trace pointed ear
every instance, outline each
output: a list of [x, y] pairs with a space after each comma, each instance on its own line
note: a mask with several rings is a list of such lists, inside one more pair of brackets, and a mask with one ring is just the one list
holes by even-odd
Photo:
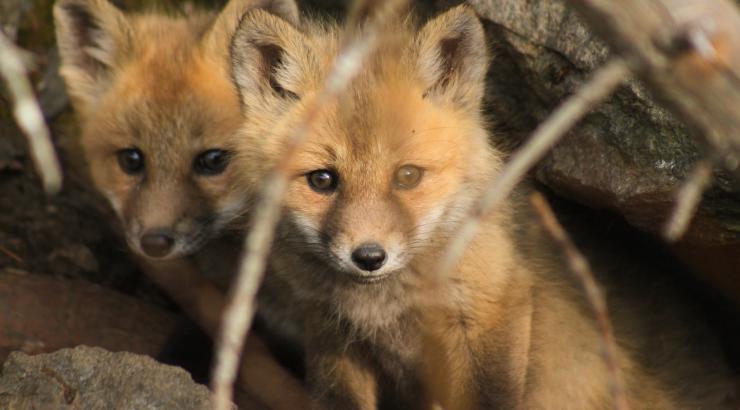
[[306, 66], [313, 64], [307, 38], [295, 27], [286, 21], [261, 9], [256, 9], [246, 13], [239, 24], [231, 44], [232, 75], [235, 83], [238, 87], [243, 107], [248, 109], [256, 103], [260, 104], [278, 99], [298, 99]]
[[262, 0], [257, 2], [256, 7], [263, 9], [287, 21], [293, 25], [298, 26], [300, 22], [300, 13], [297, 4], [294, 0]]
[[207, 47], [216, 52], [222, 52], [227, 55], [230, 42], [242, 17], [248, 10], [257, 8], [262, 9], [284, 19], [294, 25], [298, 26], [300, 17], [299, 9], [295, 0], [230, 0], [218, 16], [207, 36], [205, 43]]
[[131, 29], [128, 21], [122, 12], [106, 0], [58, 0], [53, 9], [55, 23], [57, 42], [62, 62], [60, 70], [76, 109], [84, 112], [90, 107], [94, 106], [97, 100], [110, 82], [110, 73], [125, 57], [132, 50]]
[[414, 56], [418, 73], [426, 89], [425, 94], [426, 98], [442, 98], [455, 104], [467, 107], [479, 105], [484, 93], [484, 82], [488, 66], [489, 56], [482, 25], [473, 11], [468, 6], [460, 5], [430, 20], [420, 31], [416, 39]]

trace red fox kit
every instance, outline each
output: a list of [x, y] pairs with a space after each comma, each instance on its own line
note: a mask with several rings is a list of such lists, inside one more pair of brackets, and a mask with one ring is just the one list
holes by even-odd
[[[228, 56], [229, 42], [240, 17], [247, 8], [264, 7], [292, 21], [298, 20], [298, 9], [292, 1], [232, 0], [221, 13], [194, 11], [185, 16], [170, 16], [159, 13], [125, 14], [106, 0], [59, 0], [54, 9], [58, 43], [62, 60], [61, 72], [82, 127], [81, 143], [93, 182], [111, 203], [122, 222], [128, 244], [146, 265], [156, 280], [177, 295], [194, 284], [183, 282], [183, 258], [194, 256], [209, 263], [223, 259], [200, 251], [223, 235], [244, 212], [246, 197], [233, 183], [234, 172], [229, 164], [233, 150], [229, 143], [231, 134], [239, 127], [241, 117], [237, 92], [230, 79]], [[236, 263], [224, 263], [224, 271]]]
[[[200, 274], [216, 274], [222, 291], [235, 264], [242, 241], [234, 223], [245, 212], [246, 196], [234, 183], [231, 136], [242, 123], [238, 94], [230, 78], [229, 43], [240, 18], [247, 9], [260, 7], [296, 23], [299, 9], [293, 0], [231, 0], [221, 13], [196, 10], [185, 15], [173, 16], [160, 13], [124, 13], [106, 0], [57, 0], [54, 9], [57, 39], [62, 60], [61, 72], [82, 129], [81, 141], [91, 178], [96, 187], [111, 203], [122, 223], [128, 244], [143, 263], [146, 272], [206, 331], [213, 334], [220, 319], [223, 295]], [[260, 375], [251, 374], [251, 379], [259, 387]]]
[[[436, 17], [415, 31], [408, 21], [388, 26], [392, 37], [365, 62], [361, 72], [335, 102], [322, 107], [315, 126], [289, 166], [290, 178], [266, 280], [287, 283], [283, 296], [300, 308], [295, 319], [304, 325], [308, 387], [325, 409], [429, 408], [436, 403], [446, 409], [594, 409], [611, 407], [607, 370], [600, 353], [599, 335], [593, 316], [557, 253], [534, 225], [523, 201], [514, 199], [482, 219], [480, 231], [454, 270], [440, 280], [432, 277], [444, 248], [481, 192], [502, 167], [503, 155], [490, 146], [480, 110], [488, 59], [482, 25], [468, 8], [462, 5]], [[317, 23], [301, 30], [274, 16], [257, 10], [246, 14], [232, 42], [233, 73], [240, 92], [246, 120], [237, 141], [237, 164], [244, 188], [256, 191], [267, 172], [276, 164], [303, 113], [320, 90], [338, 50], [341, 29]], [[620, 344], [620, 359], [632, 405], [637, 408], [721, 408], [729, 388], [727, 373], [710, 336], [700, 350], [709, 353], [693, 357], [686, 328], [690, 323], [678, 318], [670, 332], [624, 303], [611, 307]]]

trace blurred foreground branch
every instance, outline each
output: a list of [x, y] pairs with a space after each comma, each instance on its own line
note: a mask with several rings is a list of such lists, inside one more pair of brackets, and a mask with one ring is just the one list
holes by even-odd
[[[247, 340], [242, 352], [237, 385], [243, 394], [236, 399], [238, 405], [244, 405], [244, 395], [257, 400], [273, 410], [288, 410], [305, 408], [308, 402], [308, 395], [300, 384], [287, 370], [280, 366], [264, 343], [254, 334]], [[212, 339], [218, 338], [219, 324], [226, 302], [226, 297], [222, 292], [186, 259], [177, 259], [157, 262], [148, 266], [149, 275]]]
[[282, 201], [288, 180], [288, 166], [312, 128], [321, 110], [336, 97], [358, 73], [368, 55], [374, 50], [382, 36], [381, 24], [387, 15], [398, 12], [405, 5], [405, 0], [358, 1], [347, 25], [351, 28], [360, 27], [352, 20], [361, 19], [371, 22], [361, 30], [353, 30], [349, 32], [344, 44], [339, 52], [319, 94], [307, 106], [302, 119], [290, 136], [286, 149], [273, 171], [265, 181], [259, 200], [252, 215], [251, 229], [246, 238], [239, 274], [232, 290], [231, 298], [224, 312], [220, 337], [217, 341], [216, 361], [212, 379], [215, 410], [229, 409], [240, 356], [246, 335], [255, 315], [255, 299], [266, 268], [266, 262], [280, 215]]
[[14, 101], [13, 112], [19, 127], [27, 137], [35, 167], [40, 175], [46, 194], [55, 194], [61, 189], [62, 179], [61, 167], [54, 151], [49, 131], [46, 125], [39, 105], [34, 95], [33, 89], [28, 79], [20, 52], [5, 35], [1, 30], [0, 33], [0, 76], [4, 78], [11, 96]]
[[707, 158], [698, 162], [692, 172], [687, 178], [677, 193], [675, 206], [671, 216], [665, 226], [663, 232], [664, 238], [670, 241], [675, 241], [681, 238], [688, 228], [692, 218], [700, 204], [704, 191], [708, 188], [712, 181], [712, 172], [713, 162]]
[[594, 311], [602, 338], [602, 348], [606, 364], [609, 371], [610, 381], [610, 389], [613, 398], [614, 410], [625, 410], [629, 409], [623, 377], [618, 362], [618, 351], [610, 319], [605, 297], [594, 277], [588, 262], [574, 245], [562, 227], [558, 222], [550, 207], [542, 194], [536, 193], [529, 198], [540, 220], [542, 225], [548, 233], [562, 249], [566, 256], [569, 268], [582, 284], [586, 298]]

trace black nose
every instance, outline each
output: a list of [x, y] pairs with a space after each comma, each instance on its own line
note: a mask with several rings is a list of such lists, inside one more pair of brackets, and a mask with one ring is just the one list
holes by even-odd
[[140, 242], [141, 247], [145, 254], [151, 257], [162, 257], [167, 255], [171, 250], [174, 244], [174, 238], [168, 232], [157, 231], [159, 232], [148, 233], [142, 236]]
[[354, 263], [360, 268], [367, 271], [374, 271], [382, 267], [386, 260], [387, 255], [383, 248], [378, 243], [365, 243], [356, 248], [352, 253], [351, 257]]

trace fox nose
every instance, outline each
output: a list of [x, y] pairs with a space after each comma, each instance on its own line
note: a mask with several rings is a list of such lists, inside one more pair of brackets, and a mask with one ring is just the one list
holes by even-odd
[[373, 243], [366, 243], [359, 246], [352, 252], [351, 257], [354, 263], [360, 268], [367, 271], [375, 271], [382, 267], [386, 260], [387, 254], [380, 244], [372, 242]]
[[174, 238], [169, 233], [162, 231], [145, 233], [141, 238], [140, 243], [141, 247], [145, 254], [151, 257], [164, 257], [170, 252], [174, 244]]

